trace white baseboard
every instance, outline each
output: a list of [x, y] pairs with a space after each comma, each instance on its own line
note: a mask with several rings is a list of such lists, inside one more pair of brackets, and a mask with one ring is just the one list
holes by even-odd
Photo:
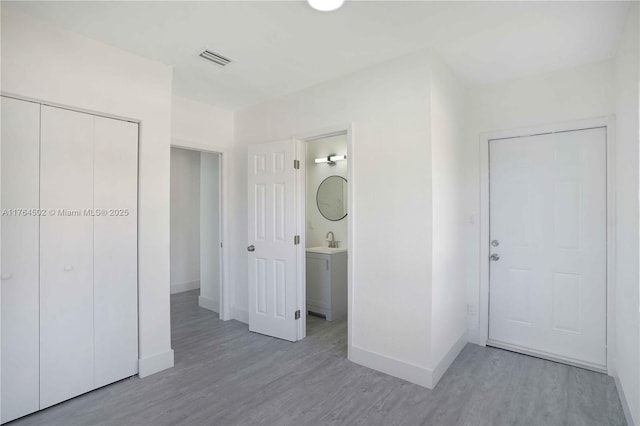
[[350, 361], [364, 366], [407, 381], [430, 389], [433, 389], [433, 370], [412, 364], [379, 354], [365, 350], [355, 346], [350, 347]]
[[468, 329], [467, 334], [467, 338], [468, 342], [473, 344], [480, 345], [479, 333], [478, 329]]
[[247, 310], [241, 309], [233, 306], [231, 314], [231, 318], [246, 324], [250, 323], [249, 322], [249, 315]]
[[614, 378], [619, 397], [628, 426], [633, 426], [637, 424], [633, 420], [628, 402], [625, 395], [624, 390], [618, 376], [614, 377]]
[[207, 309], [216, 313], [219, 313], [219, 309], [220, 305], [218, 301], [201, 296], [199, 296], [198, 301], [200, 307]]
[[170, 350], [156, 355], [139, 360], [139, 377], [143, 378], [164, 370], [174, 367], [174, 352], [171, 348]]
[[465, 331], [459, 339], [455, 343], [447, 353], [438, 363], [433, 370], [432, 379], [433, 387], [435, 387], [440, 380], [444, 374], [467, 344], [468, 340], [467, 332]]
[[349, 360], [356, 363], [424, 387], [433, 389], [456, 358], [468, 342], [467, 336], [467, 332], [465, 331], [434, 369], [422, 367], [369, 351], [363, 349], [355, 346], [350, 346], [349, 356]]
[[200, 281], [194, 281], [185, 283], [177, 284], [171, 284], [170, 287], [170, 293], [173, 294], [179, 293], [192, 290], [199, 289], [200, 287]]

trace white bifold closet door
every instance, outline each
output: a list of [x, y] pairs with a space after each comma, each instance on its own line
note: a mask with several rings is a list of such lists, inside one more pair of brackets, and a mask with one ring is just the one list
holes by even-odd
[[94, 216], [94, 327], [95, 339], [94, 354], [95, 366], [94, 387], [99, 387], [138, 373], [137, 258], [137, 210], [138, 124], [99, 117], [95, 117], [94, 170], [94, 208], [102, 214]]
[[41, 218], [40, 280], [41, 386], [40, 408], [44, 408], [91, 390], [94, 386], [94, 357], [93, 218], [81, 213], [93, 207], [94, 118], [90, 115], [51, 107], [43, 106], [41, 122], [41, 165], [40, 196], [41, 208], [50, 213]]
[[[2, 97], [1, 101], [2, 121], [1, 144], [1, 203], [3, 212], [1, 220], [1, 280], [2, 319], [1, 349], [2, 423], [7, 422], [39, 409], [39, 287], [38, 282], [39, 220], [35, 211], [39, 206], [39, 172], [40, 104]], [[34, 209], [34, 215], [24, 214], [17, 209]]]
[[138, 372], [137, 253], [137, 197], [138, 125], [133, 123], [2, 97], [1, 185], [2, 305], [2, 423], [7, 422], [132, 375]]
[[40, 199], [42, 208], [53, 213], [41, 218], [40, 310], [40, 408], [44, 408], [96, 388], [137, 373], [137, 142], [137, 124], [44, 106], [42, 110], [41, 165]]

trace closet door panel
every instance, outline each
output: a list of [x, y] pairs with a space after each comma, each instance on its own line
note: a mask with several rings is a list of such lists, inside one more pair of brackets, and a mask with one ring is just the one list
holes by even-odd
[[41, 218], [40, 309], [40, 392], [40, 408], [44, 408], [91, 390], [94, 386], [93, 279], [93, 218], [83, 210], [93, 208], [93, 156], [94, 118], [90, 115], [61, 109], [42, 106], [40, 199], [42, 208], [52, 212]]
[[94, 258], [95, 386], [99, 387], [136, 374], [138, 369], [137, 263], [137, 199], [138, 125], [134, 123], [95, 117], [95, 162], [94, 177], [95, 181]]
[[2, 114], [1, 151], [1, 207], [3, 211], [1, 222], [2, 267], [1, 296], [2, 303], [1, 312], [2, 318], [1, 349], [2, 423], [39, 410], [39, 272], [39, 220], [36, 211], [32, 216], [13, 209], [37, 209], [39, 205], [39, 162], [40, 104], [1, 97]]

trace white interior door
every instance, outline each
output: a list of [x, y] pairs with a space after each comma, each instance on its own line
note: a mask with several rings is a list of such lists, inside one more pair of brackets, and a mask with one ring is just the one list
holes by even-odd
[[489, 344], [601, 369], [606, 367], [606, 128], [597, 128], [520, 138], [490, 141], [490, 252], [500, 258], [490, 261]]
[[[6, 422], [38, 410], [39, 406], [39, 254], [39, 217], [35, 211], [39, 206], [39, 163], [40, 105], [2, 97], [1, 171], [2, 196], [1, 205], [3, 212], [1, 221], [2, 233], [2, 270], [1, 274], [2, 308], [2, 331], [1, 336], [2, 364], [2, 423]], [[33, 215], [21, 213], [21, 209], [34, 209]]]
[[248, 226], [249, 245], [248, 249], [249, 303], [249, 329], [255, 332], [292, 341], [297, 341], [296, 309], [298, 310], [296, 276], [296, 247], [294, 239], [296, 233], [295, 198], [296, 172], [294, 168], [295, 144], [293, 140], [249, 146], [248, 183], [248, 201], [249, 205]]
[[138, 125], [134, 123], [94, 116], [95, 124], [94, 157], [94, 209], [101, 214], [94, 216], [94, 274], [93, 279], [94, 293], [95, 387], [99, 387], [138, 373], [137, 250], [137, 199]]
[[41, 217], [40, 276], [40, 409], [45, 408], [93, 389], [94, 385], [93, 228], [93, 217], [79, 213], [93, 207], [94, 118], [90, 115], [52, 107], [42, 106], [41, 133], [40, 200], [41, 208], [55, 213]]

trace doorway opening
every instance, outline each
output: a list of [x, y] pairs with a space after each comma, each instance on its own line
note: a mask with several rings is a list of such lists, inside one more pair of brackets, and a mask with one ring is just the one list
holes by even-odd
[[304, 184], [305, 202], [304, 234], [305, 246], [304, 260], [305, 268], [305, 299], [303, 303], [306, 320], [306, 336], [313, 336], [317, 334], [332, 333], [340, 342], [344, 341], [345, 357], [347, 344], [348, 295], [348, 237], [349, 233], [348, 216], [349, 197], [348, 184], [348, 132], [341, 133], [304, 140], [303, 145], [305, 180]]
[[186, 303], [196, 303], [201, 307], [220, 314], [222, 274], [221, 193], [221, 154], [217, 153], [176, 147], [171, 146], [170, 193], [170, 283], [172, 297], [179, 298]]
[[[353, 221], [351, 195], [353, 166], [349, 160], [352, 151], [351, 126], [347, 125], [285, 140], [249, 145], [247, 178], [248, 214], [247, 268], [248, 280], [248, 323], [250, 331], [294, 342], [306, 338], [308, 311], [312, 313], [311, 322], [324, 325], [343, 324], [342, 336], [346, 342], [348, 357], [352, 345], [350, 339], [351, 319], [348, 315], [352, 301], [352, 259], [349, 252], [352, 246]], [[307, 276], [310, 280], [316, 278], [326, 283], [310, 289], [307, 299]], [[319, 255], [319, 260], [309, 264], [309, 275], [306, 271], [307, 254]], [[322, 276], [311, 275], [314, 266]], [[321, 323], [316, 322], [318, 314], [322, 318]], [[319, 203], [325, 213], [319, 211]]]

